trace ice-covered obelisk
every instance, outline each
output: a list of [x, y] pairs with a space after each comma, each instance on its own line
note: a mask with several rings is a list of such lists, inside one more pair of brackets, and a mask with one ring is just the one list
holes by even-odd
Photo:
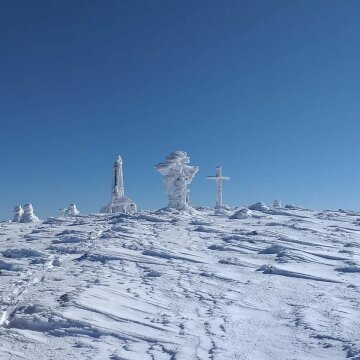
[[231, 178], [222, 176], [222, 168], [221, 166], [217, 166], [216, 169], [216, 175], [214, 176], [207, 176], [207, 179], [214, 180], [215, 180], [216, 184], [216, 203], [215, 208], [220, 208], [223, 206], [222, 197], [222, 181], [224, 180], [228, 180]]
[[132, 214], [137, 211], [137, 207], [135, 203], [129, 198], [124, 194], [124, 185], [122, 164], [123, 164], [122, 158], [119, 156], [115, 162], [113, 168], [112, 186], [111, 193], [111, 202], [103, 207], [100, 211], [102, 213], [125, 213]]
[[188, 195], [189, 191], [187, 188], [190, 183], [197, 172], [199, 168], [196, 166], [191, 166], [187, 165], [190, 161], [186, 152], [182, 151], [175, 151], [166, 157], [165, 162], [157, 164], [155, 167], [164, 178], [165, 191], [168, 193], [168, 208], [180, 210], [184, 210], [189, 208], [188, 203], [189, 199]]

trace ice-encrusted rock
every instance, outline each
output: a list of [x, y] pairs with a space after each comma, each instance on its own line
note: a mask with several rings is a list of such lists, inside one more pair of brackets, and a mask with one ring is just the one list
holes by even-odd
[[20, 222], [25, 223], [38, 222], [39, 220], [39, 219], [34, 213], [33, 207], [32, 204], [25, 204], [23, 207], [23, 211], [24, 211], [21, 217]]
[[80, 214], [80, 212], [77, 208], [75, 204], [70, 204], [68, 208], [65, 210], [64, 215], [66, 217], [71, 217], [76, 216]]
[[164, 178], [165, 191], [168, 193], [168, 207], [179, 210], [186, 210], [189, 206], [189, 192], [188, 187], [199, 169], [197, 166], [191, 166], [187, 165], [190, 161], [186, 152], [182, 151], [175, 151], [166, 157], [165, 162], [157, 164], [155, 167]]
[[273, 203], [273, 208], [280, 208], [282, 207], [281, 200], [274, 200]]
[[233, 219], [246, 219], [252, 217], [252, 211], [247, 208], [241, 208], [233, 214], [230, 218]]
[[258, 202], [248, 207], [251, 210], [265, 212], [269, 211], [269, 207], [264, 203], [262, 202]]
[[18, 222], [20, 221], [22, 216], [24, 212], [22, 207], [19, 205], [14, 207], [14, 215], [13, 222]]

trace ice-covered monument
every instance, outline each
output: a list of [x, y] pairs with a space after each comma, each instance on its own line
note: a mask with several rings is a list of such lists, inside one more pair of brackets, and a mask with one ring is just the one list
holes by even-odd
[[155, 167], [164, 178], [165, 191], [168, 193], [168, 207], [179, 210], [183, 210], [188, 208], [189, 196], [189, 190], [187, 189], [195, 175], [199, 169], [197, 166], [186, 165], [190, 162], [190, 160], [186, 152], [182, 151], [175, 151], [166, 157], [165, 162], [157, 164]]
[[22, 216], [24, 212], [21, 206], [19, 205], [18, 205], [14, 207], [14, 215], [13, 222], [20, 222]]
[[80, 215], [80, 211], [77, 208], [75, 204], [70, 204], [68, 208], [66, 210], [65, 208], [64, 215], [66, 217], [71, 217], [75, 216]]
[[223, 206], [223, 200], [222, 183], [224, 180], [228, 180], [231, 178], [229, 177], [222, 176], [222, 168], [221, 166], [217, 166], [216, 168], [216, 172], [215, 176], [207, 176], [207, 179], [211, 180], [215, 180], [216, 184], [216, 203], [215, 208], [218, 209], [222, 208]]
[[23, 213], [21, 217], [20, 222], [25, 223], [38, 222], [39, 220], [39, 218], [34, 214], [34, 210], [32, 204], [25, 204], [23, 207]]
[[135, 203], [129, 198], [124, 194], [124, 185], [122, 165], [122, 158], [119, 156], [115, 162], [113, 168], [112, 186], [111, 195], [111, 202], [103, 207], [100, 211], [102, 213], [123, 213], [132, 214], [137, 211], [137, 207]]

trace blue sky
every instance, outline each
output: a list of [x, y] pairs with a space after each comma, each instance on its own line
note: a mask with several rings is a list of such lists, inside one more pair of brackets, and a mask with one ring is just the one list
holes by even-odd
[[0, 12], [0, 185], [0, 219], [11, 218], [14, 204], [32, 203], [40, 216], [58, 215], [58, 209], [74, 201], [82, 212], [95, 212], [110, 199], [111, 165], [119, 153], [124, 158], [125, 192], [143, 208], [157, 209], [166, 205], [166, 195], [163, 191], [161, 177], [153, 167], [173, 150], [185, 150], [190, 155], [192, 164], [201, 167], [191, 186], [190, 202], [199, 205], [211, 205], [215, 203], [214, 184], [204, 178], [215, 173], [215, 166], [221, 163], [225, 175], [232, 177], [224, 186], [224, 201], [232, 205], [242, 205], [279, 198], [284, 202], [317, 208], [360, 208], [359, 178], [360, 90], [360, 1], [322, 0], [285, 1], [281, 0], [127, 1], [24, 1], [4, 0]]

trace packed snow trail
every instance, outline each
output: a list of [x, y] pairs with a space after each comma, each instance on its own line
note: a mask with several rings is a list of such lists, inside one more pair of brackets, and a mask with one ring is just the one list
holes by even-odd
[[[144, 212], [133, 216], [119, 215], [85, 216], [72, 219], [51, 219], [39, 225], [1, 223], [1, 295], [7, 310], [1, 329], [0, 359], [165, 359], [359, 359], [360, 307], [359, 281], [360, 277], [360, 214], [329, 211], [318, 212], [302, 209], [268, 209], [251, 210], [247, 219], [231, 219], [237, 209], [216, 216], [213, 210], [202, 208], [193, 212]], [[12, 293], [14, 285], [22, 276], [25, 280], [10, 302], [4, 295]]]

